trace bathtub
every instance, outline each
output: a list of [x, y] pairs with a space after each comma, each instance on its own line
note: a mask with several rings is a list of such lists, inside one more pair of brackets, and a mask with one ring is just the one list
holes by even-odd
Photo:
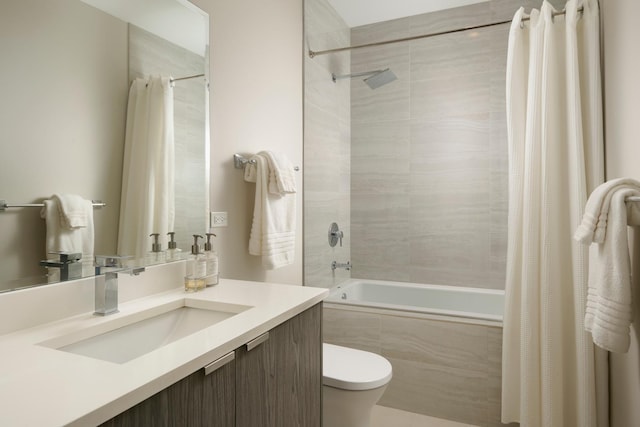
[[350, 279], [332, 290], [329, 296], [325, 299], [325, 303], [334, 304], [347, 304], [355, 306], [456, 317], [457, 318], [473, 319], [502, 322], [502, 318], [504, 299], [504, 291], [476, 288], [420, 284], [362, 279]]
[[428, 285], [361, 279], [351, 279], [333, 289], [324, 301], [323, 318], [323, 338], [325, 342], [377, 353], [387, 358], [393, 365], [393, 377], [379, 404], [390, 407], [478, 426], [500, 425], [500, 411], [503, 291], [463, 287]]

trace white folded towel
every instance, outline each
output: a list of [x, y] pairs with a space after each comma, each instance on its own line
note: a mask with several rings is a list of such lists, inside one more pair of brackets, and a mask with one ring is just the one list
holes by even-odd
[[293, 165], [285, 154], [269, 151], [263, 151], [257, 154], [264, 156], [268, 160], [269, 174], [269, 178], [268, 191], [273, 194], [296, 193], [296, 188], [295, 173]]
[[[92, 201], [82, 199], [82, 203], [77, 201], [80, 196], [71, 197], [55, 195], [50, 199], [44, 201], [44, 206], [41, 211], [41, 217], [46, 221], [46, 258], [51, 253], [59, 252], [82, 253], [83, 275], [92, 275], [94, 271], [94, 238], [93, 205]], [[74, 212], [72, 221], [61, 213], [65, 207], [60, 204], [60, 199], [73, 200]], [[85, 225], [81, 226], [69, 227], [70, 223], [77, 224], [82, 221]]]
[[92, 213], [92, 208], [87, 212], [86, 205], [87, 201], [78, 195], [70, 194], [66, 194], [62, 195], [58, 194], [53, 194], [52, 199], [56, 201], [59, 212], [61, 226], [66, 229], [70, 229], [87, 226], [89, 217]]
[[627, 234], [628, 212], [633, 216], [637, 215], [637, 209], [629, 206], [625, 202], [626, 197], [640, 195], [640, 187], [634, 189], [614, 187], [609, 198], [608, 217], [606, 223], [606, 230], [603, 243], [595, 245], [590, 251], [587, 304], [585, 318], [585, 329], [591, 333], [594, 343], [605, 350], [616, 352], [627, 352], [630, 342], [630, 325], [633, 317], [631, 295], [631, 276]]
[[249, 254], [262, 257], [262, 265], [269, 270], [292, 264], [294, 260], [295, 248], [295, 230], [296, 202], [295, 193], [273, 194], [268, 191], [269, 175], [268, 158], [260, 153], [252, 157], [256, 161], [255, 165], [248, 164], [247, 168], [254, 167], [256, 172], [245, 172], [245, 178], [250, 182], [255, 177], [256, 187], [254, 211], [249, 243]]
[[605, 239], [605, 235], [612, 196], [616, 191], [624, 188], [631, 189], [640, 189], [640, 182], [627, 178], [620, 178], [608, 181], [598, 186], [591, 194], [586, 204], [582, 221], [574, 235], [574, 239], [588, 245], [590, 242], [603, 243]]

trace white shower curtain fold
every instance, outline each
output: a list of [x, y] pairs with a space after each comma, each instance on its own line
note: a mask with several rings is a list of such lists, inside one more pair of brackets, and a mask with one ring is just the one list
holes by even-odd
[[175, 168], [173, 111], [173, 90], [169, 77], [154, 76], [146, 79], [138, 78], [131, 85], [128, 104], [120, 213], [120, 220], [118, 238], [118, 254], [134, 256], [141, 259], [150, 249], [149, 233], [159, 233], [162, 246], [166, 248], [167, 232], [173, 231], [175, 212], [174, 172]]
[[571, 0], [566, 4], [566, 17], [553, 17], [553, 7], [545, 1], [540, 10], [531, 10], [529, 23], [521, 26], [524, 9], [517, 10], [510, 29], [507, 66], [507, 125], [509, 145], [509, 209], [507, 269], [503, 339], [502, 422], [520, 422], [522, 427], [581, 427], [596, 426], [595, 370], [593, 345], [582, 329], [587, 289], [587, 250], [571, 238], [579, 222], [588, 193], [603, 180], [601, 109], [588, 103], [599, 101], [599, 70], [582, 65], [598, 57], [597, 18], [597, 4], [591, 0], [585, 2], [584, 19], [578, 20], [577, 1]]

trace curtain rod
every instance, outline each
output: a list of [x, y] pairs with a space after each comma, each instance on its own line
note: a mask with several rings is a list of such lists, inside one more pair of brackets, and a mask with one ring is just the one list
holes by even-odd
[[[314, 58], [315, 56], [344, 51], [377, 46], [397, 43], [433, 37], [443, 35], [485, 28], [493, 26], [506, 24], [512, 22], [512, 20], [507, 20], [474, 26], [465, 27], [457, 29], [438, 32], [390, 40], [359, 45], [331, 49], [319, 51], [314, 51], [309, 49], [308, 54], [310, 58]], [[551, 13], [553, 17], [566, 14], [566, 10]], [[530, 20], [530, 15], [524, 15], [521, 21], [522, 22]], [[578, 13], [582, 13], [584, 7], [582, 6], [577, 9]]]

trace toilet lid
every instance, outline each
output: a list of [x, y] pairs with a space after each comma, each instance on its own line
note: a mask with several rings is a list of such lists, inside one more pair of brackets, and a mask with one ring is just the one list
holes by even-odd
[[388, 360], [381, 356], [374, 353], [323, 343], [323, 384], [329, 386], [345, 390], [369, 390], [383, 386], [389, 382], [392, 376], [392, 367]]

